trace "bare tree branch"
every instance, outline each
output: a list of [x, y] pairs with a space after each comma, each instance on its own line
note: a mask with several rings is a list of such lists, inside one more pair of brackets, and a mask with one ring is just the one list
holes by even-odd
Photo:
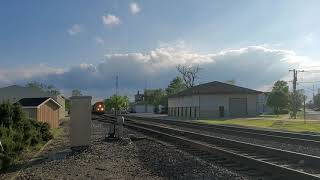
[[198, 65], [196, 66], [189, 66], [183, 65], [179, 65], [176, 67], [179, 73], [181, 74], [184, 81], [187, 87], [188, 88], [193, 87], [195, 84], [196, 79], [198, 79], [198, 75], [201, 69]]

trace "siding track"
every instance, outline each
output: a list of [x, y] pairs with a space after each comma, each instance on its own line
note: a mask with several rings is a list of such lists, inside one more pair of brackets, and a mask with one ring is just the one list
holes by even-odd
[[[237, 170], [241, 170], [256, 176], [270, 176], [275, 179], [282, 179], [299, 180], [303, 179], [318, 180], [320, 179], [320, 157], [315, 156], [272, 148], [224, 138], [216, 137], [204, 134], [168, 127], [166, 123], [161, 124], [157, 121], [158, 124], [148, 122], [149, 121], [136, 120], [132, 118], [127, 118], [125, 125], [126, 127], [146, 134], [149, 136], [165, 141], [169, 142], [182, 149], [208, 161], [220, 162], [223, 166], [231, 167]], [[104, 116], [104, 120], [112, 118]], [[272, 138], [276, 138], [275, 134], [271, 134]]]

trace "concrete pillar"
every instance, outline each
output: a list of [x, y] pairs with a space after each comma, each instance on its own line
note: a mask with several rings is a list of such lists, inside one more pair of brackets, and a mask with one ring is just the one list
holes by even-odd
[[117, 119], [117, 124], [116, 128], [117, 126], [116, 133], [116, 137], [121, 139], [122, 137], [123, 139], [123, 132], [124, 118], [123, 116], [119, 116]]
[[91, 132], [91, 109], [92, 111], [91, 101], [92, 97], [90, 96], [76, 96], [70, 98], [70, 135], [71, 147], [87, 146], [90, 144]]

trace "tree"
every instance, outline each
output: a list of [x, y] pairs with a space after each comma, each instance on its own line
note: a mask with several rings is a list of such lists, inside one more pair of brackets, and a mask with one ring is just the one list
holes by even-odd
[[304, 98], [306, 98], [304, 94], [304, 91], [302, 90], [297, 90], [295, 93], [293, 92], [289, 94], [289, 105], [290, 117], [292, 118], [296, 118], [296, 115], [299, 110], [299, 109], [303, 107]]
[[116, 109], [117, 111], [126, 110], [128, 108], [129, 104], [129, 98], [126, 96], [112, 95], [114, 96], [112, 96], [104, 101], [106, 109], [112, 110], [110, 109]]
[[72, 91], [72, 96], [82, 96], [82, 94], [80, 90], [76, 89], [75, 89], [73, 90]]
[[316, 94], [314, 98], [314, 105], [319, 108], [320, 106], [320, 94]]
[[183, 80], [179, 77], [178, 76], [174, 78], [170, 83], [166, 89], [166, 92], [168, 96], [174, 94], [175, 94], [185, 89], [186, 89], [186, 85]]
[[225, 83], [233, 85], [235, 85], [236, 81], [233, 79], [229, 80], [226, 80]]
[[69, 112], [70, 110], [70, 99], [67, 99], [66, 97], [65, 102], [65, 110]]
[[195, 84], [195, 80], [198, 79], [198, 75], [201, 69], [198, 65], [196, 66], [189, 66], [183, 65], [179, 65], [176, 67], [179, 73], [181, 74], [184, 81], [188, 89], [194, 86]]
[[59, 95], [60, 93], [61, 92], [52, 85], [48, 85], [41, 83], [40, 83], [36, 81], [33, 81], [28, 83], [24, 86], [37, 89], [43, 92], [47, 92], [52, 94]]
[[149, 104], [151, 104], [155, 106], [161, 105], [166, 106], [167, 106], [167, 95], [165, 90], [164, 92], [164, 90], [160, 88], [161, 89], [146, 89], [144, 92], [145, 97], [145, 101]]
[[283, 81], [277, 81], [274, 85], [271, 93], [269, 94], [267, 102], [267, 105], [273, 108], [274, 112], [274, 113], [278, 114], [288, 107], [289, 99], [289, 88], [287, 82]]

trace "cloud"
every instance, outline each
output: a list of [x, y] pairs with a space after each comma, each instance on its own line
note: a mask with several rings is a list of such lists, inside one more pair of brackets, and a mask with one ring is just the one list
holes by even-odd
[[308, 33], [303, 36], [303, 41], [306, 43], [312, 43], [314, 39], [314, 33]]
[[[179, 64], [192, 65], [199, 65], [202, 69], [198, 83], [203, 83], [216, 80], [223, 81], [231, 79], [235, 80], [237, 85], [263, 90], [267, 89], [271, 85], [277, 80], [282, 79], [291, 79], [291, 74], [287, 71], [294, 68], [299, 69], [307, 68], [312, 69], [316, 66], [320, 66], [320, 63], [305, 56], [299, 56], [294, 51], [268, 48], [263, 46], [250, 46], [237, 49], [230, 49], [212, 53], [199, 53], [180, 45], [176, 46], [166, 45], [164, 44], [160, 47], [146, 52], [105, 54], [105, 60], [95, 65], [84, 63], [65, 69], [60, 70], [52, 68], [47, 71], [43, 70], [36, 72], [40, 68], [12, 70], [8, 70], [5, 74], [0, 69], [0, 83], [3, 78], [9, 79], [12, 82], [21, 82], [25, 78], [20, 78], [19, 71], [25, 71], [35, 73], [35, 74], [22, 73], [22, 77], [26, 76], [29, 79], [34, 79], [45, 83], [52, 84], [66, 91], [70, 91], [75, 88], [80, 89], [86, 92], [97, 97], [105, 97], [114, 93], [114, 88], [115, 76], [119, 75], [119, 86], [122, 94], [132, 95], [135, 92], [144, 88], [165, 88], [173, 77], [177, 76], [176, 66]], [[304, 80], [316, 78], [305, 76]]]
[[95, 40], [98, 45], [104, 45], [105, 42], [103, 38], [99, 37], [96, 37]]
[[136, 14], [140, 12], [141, 10], [141, 9], [137, 3], [134, 2], [129, 4], [130, 11], [132, 14]]
[[106, 15], [108, 16], [102, 16], [103, 25], [104, 24], [109, 26], [114, 25], [118, 25], [122, 22], [121, 21], [117, 16], [110, 14]]
[[82, 25], [78, 24], [76, 24], [72, 25], [72, 26], [69, 30], [68, 28], [68, 33], [71, 35], [75, 35], [83, 31], [83, 29]]
[[10, 69], [0, 69], [0, 87], [2, 86], [9, 85], [17, 83], [25, 83], [36, 79], [40, 79], [47, 76], [52, 75], [63, 74], [65, 70], [61, 68], [54, 68], [44, 64], [34, 66], [30, 67], [25, 67]]

